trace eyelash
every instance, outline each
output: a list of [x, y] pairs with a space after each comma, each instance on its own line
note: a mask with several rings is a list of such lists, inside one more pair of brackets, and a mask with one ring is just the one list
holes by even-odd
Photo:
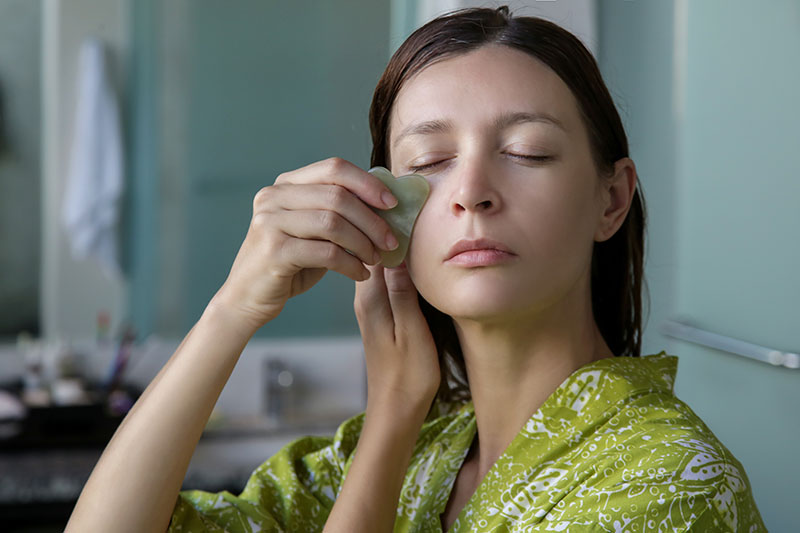
[[[506, 154], [514, 158], [515, 158], [540, 162], [544, 162], [553, 158], [550, 156], [535, 156], [515, 154]], [[409, 170], [413, 172], [417, 172], [431, 168], [442, 163], [447, 160], [443, 160], [436, 162], [418, 166], [409, 166]]]

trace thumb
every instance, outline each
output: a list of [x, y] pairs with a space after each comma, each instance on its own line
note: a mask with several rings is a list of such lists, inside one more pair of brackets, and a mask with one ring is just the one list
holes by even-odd
[[389, 302], [396, 326], [403, 330], [415, 330], [423, 325], [427, 330], [427, 323], [420, 309], [417, 290], [404, 263], [399, 266], [392, 268], [386, 268], [384, 273]]

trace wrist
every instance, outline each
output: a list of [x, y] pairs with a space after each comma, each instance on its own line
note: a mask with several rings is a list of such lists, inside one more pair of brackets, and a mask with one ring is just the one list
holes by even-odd
[[[427, 412], [435, 399], [438, 389], [420, 385], [412, 387], [402, 383], [395, 379], [370, 380], [368, 375], [367, 392], [367, 408], [373, 405], [378, 409], [398, 412], [409, 415], [422, 411]], [[406, 380], [417, 381], [410, 378]]]
[[238, 307], [230, 303], [218, 292], [208, 303], [202, 315], [200, 320], [206, 322], [218, 325], [223, 325], [230, 331], [239, 336], [246, 337], [248, 341], [263, 324], [259, 323], [252, 317]]
[[406, 427], [415, 426], [419, 428], [424, 421], [432, 403], [433, 399], [419, 398], [413, 400], [409, 400], [395, 396], [382, 395], [384, 396], [368, 396], [367, 405], [365, 415], [365, 420], [370, 419], [387, 420], [394, 424], [402, 425]]

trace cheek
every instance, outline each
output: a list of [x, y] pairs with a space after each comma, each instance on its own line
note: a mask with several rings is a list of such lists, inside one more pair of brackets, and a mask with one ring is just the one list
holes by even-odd
[[433, 250], [431, 249], [435, 244], [435, 232], [431, 230], [436, 226], [432, 218], [432, 211], [426, 202], [415, 223], [405, 261], [410, 273], [413, 273], [415, 266], [422, 266], [426, 260], [431, 257]]
[[540, 214], [536, 219], [539, 227], [530, 227], [526, 232], [535, 240], [535, 244], [539, 250], [539, 259], [558, 265], [562, 268], [583, 256], [587, 242], [586, 238], [588, 229], [587, 222], [588, 213], [575, 202], [562, 202], [542, 206]]
[[[593, 207], [585, 192], [572, 191], [572, 193], [559, 195], [547, 202], [541, 202], [539, 215], [535, 216], [537, 227], [531, 226], [526, 232], [532, 240], [531, 245], [535, 250], [535, 259], [541, 261], [543, 268], [556, 278], [571, 279], [585, 268], [586, 262], [590, 261], [593, 244]], [[520, 227], [520, 233], [525, 235]]]
[[431, 273], [435, 272], [436, 262], [442, 259], [450, 244], [442, 230], [442, 221], [437, 218], [437, 209], [429, 198], [418, 217], [413, 230], [410, 243], [405, 262], [411, 279], [423, 295], [425, 288], [430, 282]]

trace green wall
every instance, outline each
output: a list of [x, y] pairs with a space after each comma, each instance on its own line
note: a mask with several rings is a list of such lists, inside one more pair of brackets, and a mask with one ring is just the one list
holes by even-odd
[[[344, 3], [242, 1], [234, 3], [209, 1], [184, 3], [185, 17], [164, 27], [158, 4], [144, 2], [134, 5], [134, 33], [141, 47], [138, 107], [133, 122], [134, 175], [140, 189], [131, 207], [133, 288], [132, 314], [141, 331], [182, 337], [197, 320], [211, 297], [224, 281], [249, 225], [253, 197], [260, 188], [270, 185], [279, 174], [336, 155], [368, 169], [371, 146], [367, 117], [372, 93], [389, 54], [389, 3], [363, 0]], [[336, 272], [327, 274], [311, 291], [289, 301], [281, 316], [259, 332], [259, 336], [341, 336], [359, 334], [353, 311], [354, 282]], [[155, 132], [178, 130], [185, 132], [180, 176], [164, 175], [160, 146], [175, 146], [174, 139], [147, 138], [146, 126], [155, 121]], [[172, 67], [182, 69], [182, 113], [170, 114], [159, 108], [158, 93], [163, 87], [157, 75]], [[180, 190], [183, 234], [179, 243], [169, 240], [170, 228], [164, 228], [163, 206], [171, 189]], [[164, 55], [162, 43], [171, 31], [183, 32], [180, 58]], [[178, 254], [182, 275], [168, 284], [158, 269]], [[166, 296], [180, 301], [169, 305], [181, 317], [165, 316], [158, 304]], [[164, 116], [181, 116], [184, 123], [163, 125]], [[146, 87], [147, 76], [157, 77]]]
[[680, 357], [675, 393], [696, 412], [745, 468], [759, 509], [770, 531], [794, 531], [798, 527], [793, 507], [798, 502], [796, 484], [800, 471], [796, 443], [800, 440], [800, 371], [770, 365], [711, 348], [662, 336], [658, 328], [664, 319], [679, 318], [712, 332], [783, 351], [799, 350], [797, 303], [800, 299], [800, 247], [797, 240], [800, 155], [796, 125], [800, 122], [800, 109], [796, 102], [800, 89], [800, 3], [788, 0], [760, 3], [720, 0], [699, 2], [641, 2], [613, 1], [600, 3], [601, 67], [623, 116], [650, 212], [646, 271], [654, 300], [645, 339], [646, 352], [662, 348]]
[[[363, 168], [369, 168], [370, 141], [367, 118], [372, 91], [384, 67], [387, 53], [388, 7], [373, 1], [340, 3], [301, 2], [261, 3], [205, 3], [192, 10], [189, 30], [191, 50], [187, 153], [189, 179], [187, 290], [188, 303], [186, 328], [196, 319], [217, 287], [223, 282], [249, 223], [253, 196], [263, 186], [270, 185], [279, 174], [331, 156], [340, 156]], [[358, 334], [352, 306], [354, 282], [337, 273], [330, 273], [309, 292], [291, 300], [279, 318], [261, 332], [273, 336]]]
[[41, 236], [41, 69], [42, 5], [40, 1], [24, 0], [2, 0], [0, 4], [0, 340], [15, 342], [18, 332], [25, 331], [36, 336], [40, 329], [39, 281], [41, 256], [40, 248]]

